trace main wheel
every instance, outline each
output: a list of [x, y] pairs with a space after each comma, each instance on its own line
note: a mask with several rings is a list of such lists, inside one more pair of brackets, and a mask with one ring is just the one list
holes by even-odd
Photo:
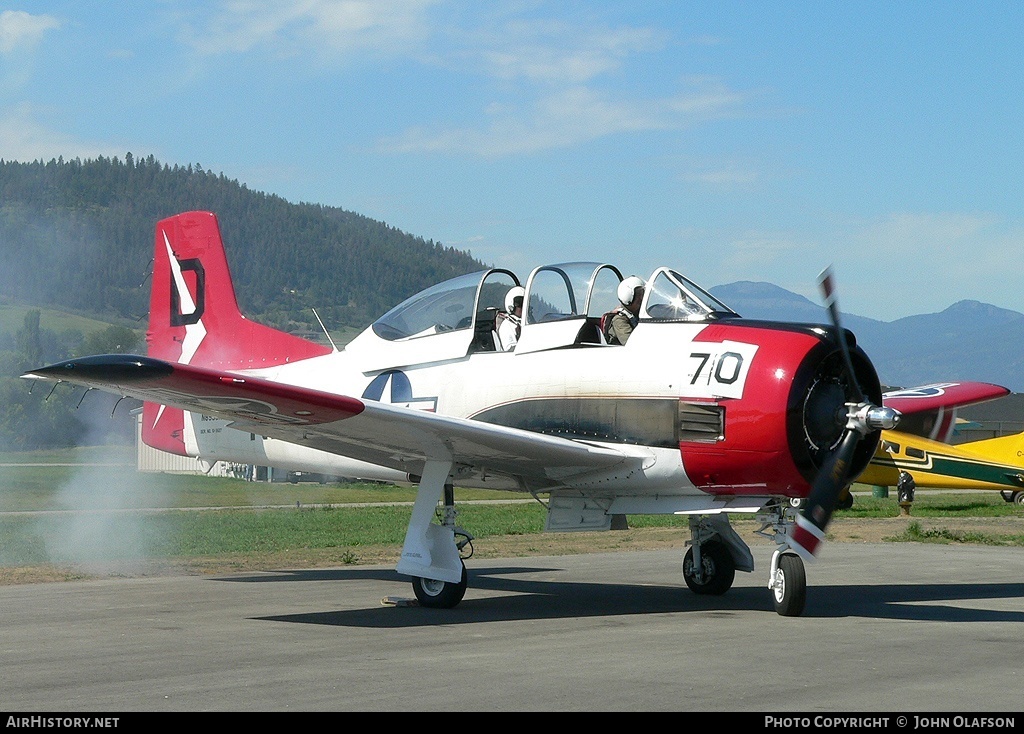
[[1018, 505], [1024, 505], [1024, 491], [1018, 491], [1014, 493], [1013, 498], [1014, 503]]
[[453, 583], [419, 577], [412, 577], [412, 584], [415, 595], [421, 606], [432, 608], [452, 608], [459, 604], [464, 597], [468, 583], [467, 569], [463, 563], [460, 583]]
[[718, 541], [711, 541], [700, 545], [700, 569], [698, 570], [694, 561], [694, 548], [690, 546], [683, 560], [683, 576], [687, 585], [695, 594], [720, 595], [728, 591], [734, 581], [736, 565], [734, 560], [726, 547]]
[[799, 616], [803, 613], [806, 601], [806, 575], [802, 560], [794, 554], [788, 553], [779, 557], [778, 567], [775, 573], [773, 588], [773, 596], [775, 609], [781, 616]]

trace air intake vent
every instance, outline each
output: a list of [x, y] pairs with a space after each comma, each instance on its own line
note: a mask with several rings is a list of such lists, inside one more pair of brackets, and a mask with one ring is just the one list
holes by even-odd
[[695, 442], [713, 442], [724, 440], [724, 407], [719, 405], [699, 404], [679, 402], [679, 440]]

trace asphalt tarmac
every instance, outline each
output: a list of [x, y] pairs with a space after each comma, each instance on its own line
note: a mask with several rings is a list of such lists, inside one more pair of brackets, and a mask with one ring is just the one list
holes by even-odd
[[335, 569], [213, 576], [127, 578], [0, 587], [0, 711], [5, 712], [512, 711], [869, 712], [1019, 712], [1024, 668], [1024, 548], [896, 544], [829, 544], [808, 568], [808, 603], [803, 617], [785, 618], [775, 614], [766, 582], [771, 546], [752, 547], [758, 567], [753, 574], [738, 573], [734, 587], [722, 597], [697, 597], [686, 588], [680, 573], [682, 550], [496, 560], [468, 560], [470, 588], [463, 603], [451, 611], [382, 604], [382, 598], [411, 599], [412, 586], [389, 566], [348, 566]]

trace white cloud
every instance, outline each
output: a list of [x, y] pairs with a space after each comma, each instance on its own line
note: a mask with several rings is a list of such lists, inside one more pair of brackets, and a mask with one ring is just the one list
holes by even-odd
[[702, 120], [733, 114], [744, 104], [745, 96], [708, 77], [683, 79], [684, 90], [671, 96], [640, 98], [633, 91], [644, 86], [630, 81], [633, 73], [643, 74], [663, 63], [658, 59], [634, 72], [636, 56], [664, 51], [671, 38], [661, 29], [627, 26], [607, 28], [580, 16], [571, 21], [504, 16], [494, 23], [479, 18], [475, 27], [438, 29], [437, 34], [446, 36], [437, 46], [448, 50], [420, 60], [448, 69], [453, 74], [484, 76], [496, 82], [490, 90], [493, 101], [480, 111], [484, 116], [478, 124], [431, 128], [422, 125], [382, 141], [382, 149], [391, 152], [445, 152], [497, 157], [568, 147], [616, 134], [684, 129]]
[[465, 128], [435, 131], [418, 128], [411, 129], [401, 136], [383, 141], [382, 148], [389, 152], [458, 152], [490, 157], [531, 153], [543, 150], [566, 147], [620, 133], [683, 129], [700, 121], [732, 113], [742, 102], [743, 96], [720, 88], [667, 98], [632, 101], [614, 99], [610, 93], [577, 86], [542, 95], [529, 109], [495, 103], [486, 110], [491, 121], [480, 129]]
[[36, 118], [36, 111], [29, 103], [21, 103], [13, 108], [9, 113], [0, 116], [0, 158], [10, 161], [30, 162], [36, 160], [48, 161], [62, 156], [66, 159], [83, 158], [94, 158], [101, 155], [110, 157], [123, 155], [129, 148], [114, 148], [106, 143], [92, 143], [80, 141], [67, 134], [50, 129], [39, 123]]
[[709, 168], [704, 170], [691, 172], [683, 174], [684, 180], [721, 188], [726, 188], [740, 186], [747, 186], [757, 183], [761, 178], [757, 171], [741, 168], [735, 165], [728, 164], [715, 169]]
[[259, 0], [230, 0], [220, 4], [213, 17], [200, 20], [184, 34], [185, 41], [203, 54], [245, 53], [255, 51], [265, 52], [272, 56], [292, 56], [304, 53], [349, 52], [357, 50], [373, 50], [386, 53], [407, 53], [409, 40], [422, 38], [426, 27], [425, 11], [438, 0], [280, 0], [269, 4]]
[[227, 0], [202, 19], [203, 10], [192, 14], [193, 26], [181, 36], [203, 55], [258, 54], [280, 58], [312, 55], [319, 59], [348, 60], [356, 50], [361, 55], [405, 57], [422, 65], [446, 69], [456, 87], [462, 83], [457, 77], [482, 77], [494, 87], [476, 86], [494, 100], [475, 110], [453, 107], [449, 116], [478, 114], [478, 123], [412, 127], [381, 142], [380, 149], [394, 153], [441, 152], [496, 157], [567, 147], [619, 133], [683, 129], [697, 121], [727, 114], [743, 104], [743, 96], [707, 79], [688, 80], [689, 89], [668, 98], [629, 99], [634, 88], [626, 76], [627, 64], [639, 54], [662, 51], [671, 39], [664, 30], [641, 27], [607, 27], [580, 16], [571, 21], [530, 17], [531, 7], [518, 4], [463, 7], [461, 13], [446, 12], [447, 22], [441, 26], [430, 12], [441, 0], [290, 0], [269, 5], [259, 0]]
[[475, 71], [480, 70], [500, 79], [526, 79], [538, 82], [561, 84], [579, 84], [619, 69], [626, 58], [638, 52], [658, 50], [665, 44], [664, 34], [645, 28], [592, 29], [555, 21], [533, 22], [518, 21], [509, 23], [496, 31], [467, 33], [461, 40], [463, 47], [460, 56], [468, 61], [467, 67]]
[[57, 18], [47, 15], [32, 15], [23, 11], [6, 10], [0, 13], [0, 54], [9, 54], [19, 49], [30, 49], [40, 42], [47, 31], [59, 27], [61, 23]]

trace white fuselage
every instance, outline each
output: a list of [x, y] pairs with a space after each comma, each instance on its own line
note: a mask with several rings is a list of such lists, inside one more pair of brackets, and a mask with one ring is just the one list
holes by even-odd
[[[705, 327], [699, 324], [646, 324], [637, 330], [627, 347], [591, 345], [529, 351], [499, 352], [487, 351], [468, 354], [457, 332], [395, 342], [384, 341], [368, 330], [340, 352], [248, 373], [270, 380], [362, 399], [377, 400], [451, 416], [503, 422], [501, 411], [532, 410], [537, 407], [557, 412], [574, 401], [595, 399], [612, 406], [615, 400], [660, 402], [670, 407], [681, 398], [707, 399], [742, 396], [747, 365], [758, 347], [749, 344], [700, 342], [700, 353], [712, 353], [711, 359], [692, 359], [693, 339]], [[190, 453], [208, 460], [228, 460], [336, 475], [401, 482], [410, 480], [408, 474], [295, 444], [229, 429], [227, 422], [193, 414], [186, 422], [186, 445]], [[581, 489], [596, 490], [602, 482], [612, 494], [699, 493], [687, 477], [679, 449], [670, 442], [672, 425], [666, 425], [664, 442], [629, 441], [628, 450], [644, 457], [642, 476], [597, 478]], [[466, 478], [465, 485], [506, 489], [526, 489], [506, 477]], [[745, 355], [745, 359], [716, 373], [729, 381], [717, 381], [715, 368], [722, 354]], [[609, 436], [579, 434], [572, 437], [597, 444], [609, 442]], [[612, 416], [608, 420], [630, 420], [630, 415]], [[656, 426], [636, 426], [638, 430], [658, 431]], [[530, 420], [519, 411], [518, 420]]]

